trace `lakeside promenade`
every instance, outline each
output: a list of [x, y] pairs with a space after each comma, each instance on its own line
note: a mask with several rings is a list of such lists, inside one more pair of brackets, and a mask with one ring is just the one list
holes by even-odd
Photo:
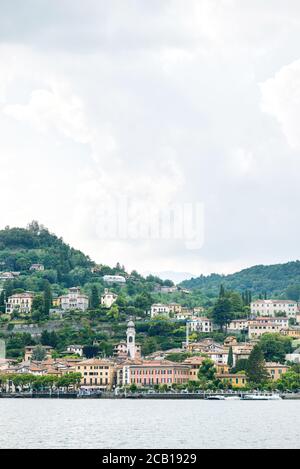
[[[0, 398], [21, 399], [31, 399], [35, 398], [48, 399], [118, 399], [116, 400], [125, 399], [156, 399], [164, 400], [179, 399], [208, 400], [218, 396], [223, 396], [229, 398], [239, 398], [243, 400], [245, 396], [250, 394], [260, 396], [267, 396], [271, 393], [263, 392], [215, 392], [193, 392], [172, 392], [158, 393], [154, 392], [148, 393], [149, 392], [123, 393], [117, 394], [110, 392], [84, 393], [79, 391], [61, 392], [41, 392], [5, 393], [0, 393]], [[300, 393], [279, 393], [279, 395], [282, 399], [289, 400], [300, 400]]]

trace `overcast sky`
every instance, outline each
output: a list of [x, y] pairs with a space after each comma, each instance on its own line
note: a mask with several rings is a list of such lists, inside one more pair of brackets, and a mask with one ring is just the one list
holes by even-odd
[[[299, 258], [300, 88], [300, 0], [150, 0], [0, 0], [0, 158], [1, 226], [25, 226], [32, 219], [38, 220], [75, 247], [80, 248], [98, 262], [114, 265], [118, 260], [129, 269], [143, 271], [183, 271], [198, 274], [212, 272], [229, 273], [254, 264], [283, 262]], [[204, 209], [204, 242], [196, 249], [191, 249], [183, 239], [164, 239], [150, 240], [143, 236], [113, 237], [103, 233], [103, 224], [114, 225], [113, 207], [106, 215], [102, 208], [118, 205], [120, 200], [128, 202], [137, 218], [152, 211], [162, 213], [169, 205], [200, 204]]]

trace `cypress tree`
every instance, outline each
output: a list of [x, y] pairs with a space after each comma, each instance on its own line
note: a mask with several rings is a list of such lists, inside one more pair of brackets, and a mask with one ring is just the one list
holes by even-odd
[[222, 298], [225, 296], [225, 289], [223, 284], [221, 284], [219, 293], [219, 297]]
[[232, 347], [231, 345], [229, 349], [227, 363], [230, 368], [232, 368], [233, 364], [233, 352]]
[[52, 296], [50, 283], [47, 279], [44, 284], [43, 299], [43, 312], [44, 316], [48, 317], [49, 316], [49, 312], [52, 305]]
[[99, 305], [99, 295], [97, 287], [94, 285], [93, 285], [91, 290], [90, 303], [90, 307], [94, 309], [98, 307]]
[[255, 385], [259, 385], [263, 383], [268, 380], [269, 376], [267, 371], [265, 367], [265, 362], [263, 353], [261, 347], [258, 345], [256, 345], [251, 352], [248, 360], [248, 364], [246, 372], [249, 382]]

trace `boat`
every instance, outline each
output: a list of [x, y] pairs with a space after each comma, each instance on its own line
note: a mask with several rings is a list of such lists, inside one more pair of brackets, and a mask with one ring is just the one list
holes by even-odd
[[205, 397], [205, 400], [225, 400], [225, 396], [221, 395], [209, 395]]
[[280, 395], [278, 394], [245, 394], [242, 399], [247, 400], [280, 400], [282, 399]]
[[241, 397], [239, 396], [227, 396], [226, 395], [225, 400], [241, 400]]

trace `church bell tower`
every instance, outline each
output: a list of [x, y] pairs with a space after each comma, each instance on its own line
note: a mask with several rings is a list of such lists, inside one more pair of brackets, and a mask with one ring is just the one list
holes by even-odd
[[136, 334], [135, 329], [135, 325], [133, 321], [131, 319], [128, 323], [127, 328], [127, 354], [130, 359], [134, 359], [136, 354], [135, 336]]

